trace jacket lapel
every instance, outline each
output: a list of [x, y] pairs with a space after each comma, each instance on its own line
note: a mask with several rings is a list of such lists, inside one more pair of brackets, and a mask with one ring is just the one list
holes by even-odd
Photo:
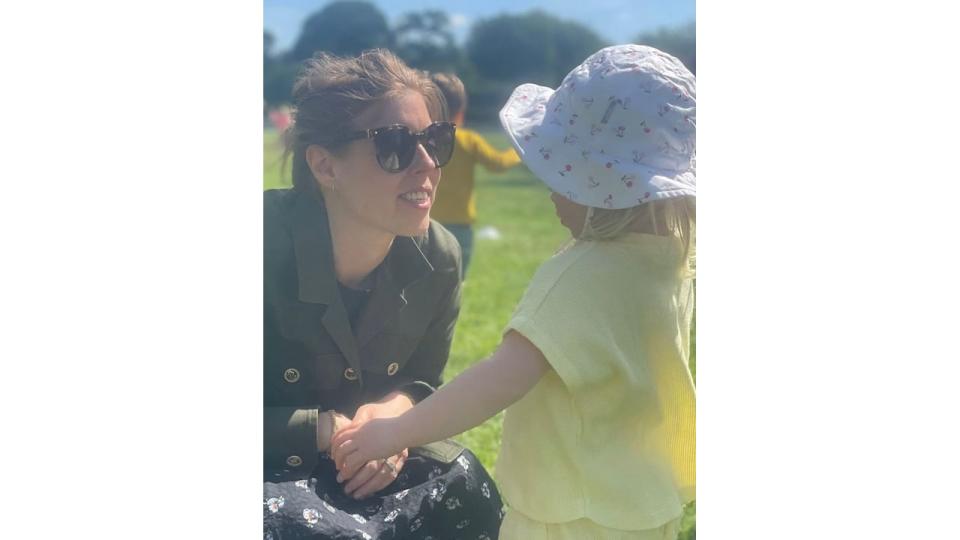
[[407, 287], [431, 273], [434, 269], [420, 248], [419, 240], [411, 237], [397, 237], [376, 279], [376, 285], [356, 329], [356, 340], [338, 289], [333, 260], [332, 242], [327, 215], [323, 203], [308, 195], [298, 197], [294, 213], [292, 228], [297, 267], [300, 301], [327, 305], [322, 320], [324, 327], [343, 353], [351, 367], [361, 374], [358, 351], [390, 323], [396, 320], [407, 302], [403, 293]]
[[292, 230], [297, 267], [299, 300], [308, 303], [326, 304], [322, 320], [323, 326], [345, 356], [349, 365], [361, 374], [357, 343], [352, 333], [347, 313], [338, 290], [333, 261], [332, 242], [325, 208], [322, 203], [311, 196], [306, 194], [299, 196], [294, 211]]
[[360, 318], [357, 331], [358, 347], [363, 347], [386, 326], [388, 322], [394, 320], [407, 303], [402, 291], [398, 289], [390, 277], [386, 276], [387, 272], [382, 272], [378, 277], [376, 286]]
[[406, 288], [433, 271], [433, 267], [421, 250], [415, 238], [407, 237], [397, 237], [383, 266], [383, 270], [378, 274], [375, 288], [360, 320], [357, 331], [358, 345], [361, 349], [389, 324], [397, 319], [400, 313], [407, 303], [404, 293]]

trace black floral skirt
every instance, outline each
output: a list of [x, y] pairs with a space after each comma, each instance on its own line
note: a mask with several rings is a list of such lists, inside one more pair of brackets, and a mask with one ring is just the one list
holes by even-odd
[[334, 463], [327, 454], [321, 454], [319, 463], [308, 479], [276, 483], [264, 481], [264, 540], [317, 539], [346, 540], [390, 540], [395, 539], [436, 540], [496, 540], [503, 514], [501, 499], [493, 481], [477, 459], [469, 450], [464, 450], [452, 463], [445, 463], [417, 454], [412, 450], [396, 481], [380, 492], [364, 500], [355, 500], [347, 496], [336, 479], [337, 472]]

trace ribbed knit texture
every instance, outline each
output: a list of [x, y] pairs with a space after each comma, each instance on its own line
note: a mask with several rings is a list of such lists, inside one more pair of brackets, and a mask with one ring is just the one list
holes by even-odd
[[558, 523], [584, 518], [606, 528], [637, 530], [656, 528], [680, 516], [683, 504], [693, 499], [695, 490], [695, 390], [688, 366], [690, 325], [694, 301], [691, 280], [682, 278], [679, 271], [680, 242], [673, 238], [631, 233], [615, 241], [579, 242], [546, 262], [537, 271], [507, 327], [521, 333], [537, 346], [554, 368], [528, 394], [506, 411], [501, 450], [496, 472], [501, 491], [509, 506], [535, 521]]

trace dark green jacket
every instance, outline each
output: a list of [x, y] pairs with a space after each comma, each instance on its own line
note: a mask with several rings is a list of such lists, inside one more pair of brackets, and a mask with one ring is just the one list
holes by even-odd
[[335, 409], [351, 417], [357, 408], [400, 388], [420, 401], [441, 384], [460, 307], [460, 248], [453, 235], [433, 221], [424, 237], [397, 237], [377, 276], [376, 284], [354, 331], [351, 327], [335, 277], [329, 226], [323, 202], [314, 195], [288, 190], [271, 190], [264, 193], [264, 471], [288, 470], [284, 477], [306, 477], [317, 463], [316, 426], [319, 411]]

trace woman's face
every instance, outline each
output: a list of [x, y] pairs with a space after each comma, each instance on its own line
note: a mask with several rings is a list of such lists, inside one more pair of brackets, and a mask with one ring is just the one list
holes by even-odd
[[588, 208], [587, 207], [573, 202], [553, 191], [550, 197], [556, 209], [556, 214], [559, 218], [562, 225], [571, 231], [572, 237], [577, 238], [581, 234]]
[[[432, 205], [441, 173], [423, 147], [419, 144], [413, 161], [407, 169], [398, 173], [385, 172], [378, 164], [373, 139], [364, 139], [350, 143], [339, 156], [331, 156], [334, 189], [324, 191], [327, 202], [338, 205], [351, 219], [352, 225], [366, 227], [395, 236], [415, 236], [425, 233], [429, 225], [429, 212]], [[414, 132], [420, 132], [430, 125], [432, 121], [423, 97], [415, 92], [406, 92], [372, 106], [357, 117], [353, 126], [358, 130], [373, 129], [395, 124], [405, 125]]]

